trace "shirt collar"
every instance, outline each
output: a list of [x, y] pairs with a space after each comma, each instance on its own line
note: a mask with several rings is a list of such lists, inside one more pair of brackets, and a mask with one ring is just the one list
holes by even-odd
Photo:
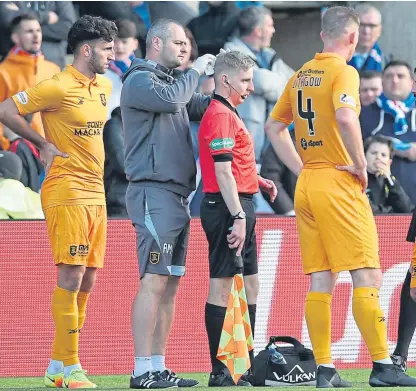
[[90, 79], [79, 71], [73, 66], [72, 65], [68, 65], [66, 68], [66, 69], [73, 77], [84, 85], [88, 85], [91, 84], [95, 86], [98, 86], [98, 82], [96, 77], [95, 75], [94, 79]]
[[316, 53], [314, 58], [317, 60], [321, 60], [329, 58], [334, 58], [346, 63], [346, 59], [343, 57], [335, 53], [324, 52], [322, 53]]
[[232, 111], [239, 117], [239, 115], [237, 111], [225, 98], [220, 95], [214, 93], [213, 98], [213, 99], [218, 101], [224, 105]]
[[38, 53], [33, 54], [26, 51], [20, 47], [16, 45], [11, 50], [12, 53], [18, 55], [32, 57], [38, 57], [42, 55], [42, 52], [40, 51], [36, 52]]

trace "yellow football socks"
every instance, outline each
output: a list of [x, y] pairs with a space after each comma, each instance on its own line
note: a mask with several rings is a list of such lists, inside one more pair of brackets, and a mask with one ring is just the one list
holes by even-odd
[[328, 293], [314, 292], [309, 292], [306, 297], [305, 310], [305, 317], [307, 324], [309, 335], [311, 341], [316, 362], [317, 365], [324, 364], [332, 364], [331, 351], [331, 305], [332, 295]]
[[78, 316], [78, 327], [80, 331], [83, 327], [85, 321], [87, 304], [90, 293], [88, 292], [83, 292], [79, 291], [77, 296]]
[[52, 312], [55, 325], [55, 338], [52, 351], [52, 359], [63, 362], [64, 366], [69, 366], [79, 363], [78, 352], [79, 329], [78, 322], [78, 312], [77, 299], [78, 291], [73, 292], [63, 289], [57, 286], [54, 291], [52, 298]]
[[384, 314], [380, 306], [378, 289], [366, 287], [362, 287], [360, 288], [355, 288], [353, 292], [353, 300], [352, 305], [353, 315], [356, 323], [367, 346], [373, 361], [381, 360], [389, 358], [387, 339], [387, 329]]

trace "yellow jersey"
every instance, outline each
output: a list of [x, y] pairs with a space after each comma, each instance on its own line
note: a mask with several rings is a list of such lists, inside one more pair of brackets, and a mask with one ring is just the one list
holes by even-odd
[[92, 81], [72, 66], [68, 66], [65, 70], [25, 91], [19, 92], [12, 97], [21, 115], [25, 116], [31, 113], [40, 112], [45, 132], [46, 139], [57, 147], [60, 151], [69, 154], [68, 158], [56, 157], [48, 174], [42, 186], [42, 204], [44, 209], [50, 207], [58, 205], [105, 205], [105, 197], [103, 180], [104, 164], [105, 155], [103, 141], [103, 129], [108, 116], [107, 102], [111, 93], [111, 83], [105, 76], [97, 75]]
[[305, 168], [320, 168], [333, 167], [337, 165], [351, 165], [352, 161], [343, 143], [337, 123], [335, 114], [337, 109], [347, 107], [356, 111], [358, 116], [360, 112], [359, 87], [359, 76], [357, 71], [346, 63], [344, 58], [334, 53], [317, 53], [313, 60], [304, 64], [291, 78], [287, 84], [283, 93], [270, 114], [272, 119], [287, 124], [294, 122], [297, 149], [302, 160]]

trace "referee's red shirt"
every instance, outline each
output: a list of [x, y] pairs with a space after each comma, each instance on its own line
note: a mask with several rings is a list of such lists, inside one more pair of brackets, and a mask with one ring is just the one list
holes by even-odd
[[198, 135], [200, 164], [201, 168], [204, 193], [216, 193], [220, 192], [215, 173], [214, 163], [219, 162], [232, 161], [232, 172], [237, 184], [238, 193], [253, 194], [259, 192], [258, 179], [254, 150], [254, 147], [251, 136], [237, 112], [224, 98], [218, 95], [215, 95], [204, 115], [200, 124]]

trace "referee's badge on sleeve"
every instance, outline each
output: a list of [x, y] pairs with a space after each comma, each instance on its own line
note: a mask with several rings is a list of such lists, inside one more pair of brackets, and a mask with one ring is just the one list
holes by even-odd
[[160, 253], [156, 252], [150, 252], [150, 263], [155, 265], [156, 263], [157, 265], [160, 261]]

